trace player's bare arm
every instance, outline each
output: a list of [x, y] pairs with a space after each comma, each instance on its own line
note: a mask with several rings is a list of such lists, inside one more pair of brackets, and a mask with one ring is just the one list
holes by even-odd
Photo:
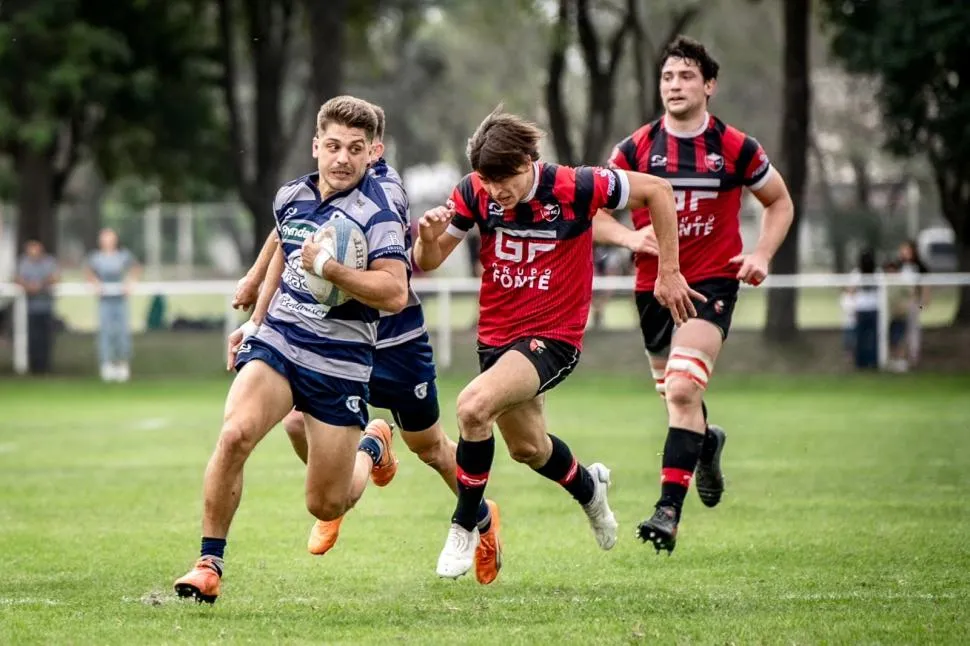
[[446, 232], [455, 214], [454, 205], [450, 205], [436, 207], [425, 212], [419, 220], [419, 237], [414, 246], [413, 253], [416, 264], [424, 271], [431, 271], [438, 268], [462, 240]]
[[630, 194], [628, 205], [631, 209], [649, 208], [659, 250], [659, 268], [654, 293], [658, 302], [670, 310], [675, 321], [679, 325], [696, 316], [696, 310], [691, 298], [705, 303], [706, 297], [690, 288], [680, 271], [678, 221], [673, 189], [667, 180], [645, 174], [627, 171], [623, 171], [628, 176], [630, 184]]
[[365, 271], [344, 266], [329, 256], [320, 263], [321, 244], [308, 241], [302, 248], [301, 262], [304, 269], [316, 273], [331, 282], [338, 288], [364, 304], [389, 313], [397, 313], [404, 309], [408, 300], [407, 272], [405, 263], [399, 259], [381, 258], [374, 260]]
[[593, 219], [592, 228], [595, 243], [623, 247], [635, 253], [647, 253], [653, 255], [658, 255], [659, 249], [653, 230], [652, 225], [641, 229], [633, 229], [618, 221], [613, 214], [612, 210], [606, 209], [599, 209]]
[[753, 193], [765, 208], [763, 216], [760, 236], [754, 251], [749, 254], [740, 254], [731, 261], [740, 264], [738, 279], [752, 285], [759, 285], [768, 274], [770, 262], [786, 237], [793, 221], [794, 207], [785, 181], [777, 170], [772, 169], [771, 175], [766, 183]]
[[262, 285], [255, 303], [251, 318], [230, 334], [227, 340], [227, 370], [232, 371], [238, 351], [245, 339], [256, 334], [265, 318], [271, 301], [279, 286], [285, 264], [282, 248], [277, 247], [276, 251], [271, 255], [262, 281]]
[[239, 281], [232, 302], [232, 308], [247, 310], [254, 306], [259, 296], [261, 285], [278, 244], [278, 239], [275, 229], [268, 236], [254, 264]]

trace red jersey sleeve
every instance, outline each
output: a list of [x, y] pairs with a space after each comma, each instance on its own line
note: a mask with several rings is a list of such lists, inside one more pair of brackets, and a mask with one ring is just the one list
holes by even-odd
[[751, 190], [758, 190], [766, 184], [770, 175], [771, 165], [769, 158], [760, 144], [752, 137], [746, 135], [738, 157], [738, 168], [743, 174], [741, 182]]
[[466, 175], [454, 188], [449, 199], [453, 203], [456, 212], [447, 230], [449, 234], [457, 238], [464, 238], [475, 224], [477, 209], [477, 191], [471, 175]]
[[636, 170], [636, 152], [637, 146], [633, 139], [633, 135], [625, 138], [614, 147], [609, 157], [607, 165], [611, 168], [626, 170]]
[[621, 209], [626, 206], [630, 191], [629, 180], [625, 172], [621, 170], [598, 167], [573, 167], [560, 166], [557, 171], [553, 191], [558, 201], [572, 204], [577, 218], [591, 219], [599, 209]]

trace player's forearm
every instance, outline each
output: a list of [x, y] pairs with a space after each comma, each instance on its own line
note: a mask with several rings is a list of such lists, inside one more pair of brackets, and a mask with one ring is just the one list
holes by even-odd
[[407, 282], [387, 271], [379, 269], [361, 271], [347, 267], [335, 261], [331, 261], [324, 266], [324, 277], [331, 282], [339, 289], [364, 304], [383, 311], [393, 313], [400, 312], [406, 306], [408, 298]]
[[260, 284], [264, 279], [277, 246], [277, 237], [275, 231], [271, 231], [252, 266], [246, 273], [246, 278], [254, 284]]
[[669, 183], [665, 182], [661, 184], [654, 184], [647, 196], [647, 206], [650, 210], [651, 220], [657, 241], [658, 248], [659, 270], [663, 272], [672, 272], [679, 271], [679, 243], [678, 220], [673, 191]]
[[774, 256], [786, 237], [793, 221], [794, 208], [790, 198], [784, 197], [767, 206], [764, 211], [760, 236], [754, 252], [761, 254], [770, 261]]
[[604, 244], [629, 248], [631, 247], [630, 240], [630, 235], [633, 231], [620, 222], [613, 216], [611, 211], [604, 209], [599, 209], [593, 219], [592, 226], [594, 242], [598, 244]]
[[440, 239], [437, 239], [432, 242], [428, 243], [419, 238], [415, 243], [413, 249], [413, 254], [415, 262], [422, 271], [431, 271], [437, 269], [442, 263], [444, 259], [444, 254], [440, 245]]
[[281, 248], [277, 248], [272, 256], [266, 271], [258, 298], [251, 317], [251, 320], [258, 325], [262, 324], [268, 311], [272, 299], [279, 287], [284, 268], [285, 260]]

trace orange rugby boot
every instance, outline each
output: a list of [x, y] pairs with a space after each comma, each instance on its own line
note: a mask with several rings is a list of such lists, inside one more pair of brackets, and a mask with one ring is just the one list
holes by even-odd
[[211, 604], [215, 602], [220, 593], [221, 574], [212, 557], [203, 556], [199, 558], [192, 570], [174, 582], [174, 588], [180, 598], [194, 598], [198, 603], [205, 602]]
[[491, 524], [488, 531], [480, 534], [480, 540], [475, 552], [475, 573], [477, 581], [481, 584], [486, 585], [494, 581], [497, 577], [502, 566], [502, 548], [500, 534], [500, 521], [498, 504], [491, 500], [485, 500], [490, 512]]
[[381, 460], [373, 466], [371, 473], [371, 480], [377, 487], [383, 487], [389, 484], [396, 474], [398, 466], [398, 461], [392, 450], [392, 427], [382, 419], [374, 419], [366, 427], [364, 433], [378, 439], [382, 444], [384, 448]]
[[343, 520], [344, 515], [334, 520], [328, 521], [317, 520], [311, 531], [308, 541], [308, 551], [314, 555], [323, 555], [331, 549], [335, 544], [339, 536], [340, 526]]

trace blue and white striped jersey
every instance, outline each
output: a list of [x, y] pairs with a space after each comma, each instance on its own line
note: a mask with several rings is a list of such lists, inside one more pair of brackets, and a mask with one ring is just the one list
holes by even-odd
[[[427, 331], [420, 299], [409, 284], [409, 298], [407, 306], [399, 313], [393, 314], [381, 312], [378, 327], [377, 348], [392, 347], [410, 341], [423, 335]], [[371, 171], [384, 190], [387, 198], [401, 217], [404, 234], [405, 253], [408, 259], [408, 277], [411, 278], [412, 268], [410, 262], [412, 243], [409, 208], [409, 201], [398, 173], [381, 158], [371, 166]]]
[[286, 184], [278, 190], [274, 204], [277, 232], [286, 261], [279, 289], [272, 300], [265, 321], [256, 337], [270, 344], [296, 365], [338, 378], [366, 382], [370, 378], [374, 349], [377, 344], [378, 311], [353, 299], [339, 306], [328, 307], [318, 303], [308, 291], [300, 265], [302, 242], [324, 222], [335, 217], [349, 217], [362, 227], [369, 246], [368, 263], [386, 257], [408, 262], [404, 244], [405, 234], [401, 219], [378, 181], [368, 173], [354, 188], [334, 194], [323, 201], [317, 187], [318, 173], [313, 173]]

